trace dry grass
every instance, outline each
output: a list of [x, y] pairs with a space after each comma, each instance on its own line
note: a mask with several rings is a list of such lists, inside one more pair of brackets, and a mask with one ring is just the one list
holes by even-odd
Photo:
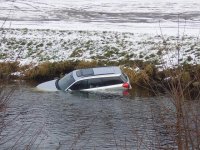
[[[170, 78], [170, 81], [175, 80], [176, 80], [177, 76], [177, 72], [180, 72], [179, 70], [181, 70], [180, 79], [181, 80], [181, 84], [189, 84], [190, 89], [193, 86], [197, 87], [200, 83], [200, 65], [190, 65], [186, 64], [176, 69], [166, 69], [162, 71], [158, 71], [154, 64], [148, 63], [139, 63], [131, 61], [130, 63], [126, 62], [126, 64], [121, 63], [117, 62], [93, 61], [63, 61], [59, 62], [46, 62], [34, 67], [30, 65], [26, 66], [19, 66], [19, 62], [14, 62], [0, 63], [0, 79], [4, 79], [12, 77], [10, 74], [14, 72], [18, 71], [22, 72], [25, 76], [24, 75], [23, 79], [30, 80], [47, 80], [52, 79], [56, 77], [60, 77], [69, 72], [76, 69], [95, 67], [105, 66], [113, 66], [115, 65], [120, 66], [129, 77], [131, 82], [131, 84], [135, 84], [144, 86], [148, 87], [150, 83], [152, 85], [153, 85], [165, 80], [166, 78]], [[140, 68], [137, 71], [136, 68]], [[162, 84], [164, 83], [163, 81]]]
[[68, 73], [76, 69], [87, 68], [100, 66], [104, 66], [102, 64], [97, 62], [98, 61], [64, 61], [62, 62], [53, 62], [55, 63], [47, 62], [43, 63], [37, 66], [27, 70], [25, 73], [25, 79], [32, 80], [45, 80], [52, 79], [56, 77], [60, 77], [67, 73]]
[[14, 72], [19, 71], [19, 63], [17, 62], [4, 62], [0, 63], [0, 79], [2, 79], [9, 78], [11, 73]]
[[56, 62], [52, 63], [48, 62], [43, 63], [37, 66], [27, 70], [25, 73], [25, 79], [32, 80], [46, 80], [51, 79], [56, 77], [60, 77], [64, 73], [70, 72], [70, 71], [74, 70], [74, 65], [75, 67], [76, 62], [70, 62], [67, 61], [63, 62]]
[[[152, 110], [152, 114], [156, 114], [156, 117], [152, 116], [154, 125], [156, 130], [156, 134], [157, 138], [155, 142], [158, 143], [158, 149], [167, 149], [190, 150], [195, 150], [200, 149], [200, 118], [199, 114], [200, 98], [200, 84], [194, 87], [193, 82], [200, 83], [199, 73], [198, 66], [186, 66], [188, 67], [180, 67], [176, 69], [168, 70], [165, 71], [166, 74], [163, 76], [170, 76], [171, 78], [165, 81], [163, 80], [160, 81], [152, 79], [150, 81], [146, 79], [146, 83], [150, 87], [151, 91], [157, 95], [158, 101], [160, 111]], [[169, 144], [164, 144], [163, 146], [163, 142], [159, 137], [163, 136], [159, 129], [156, 129], [160, 126], [162, 126], [163, 132], [167, 133], [167, 136], [169, 140]], [[167, 105], [162, 102], [163, 96], [155, 87], [156, 84], [161, 86], [165, 94], [169, 101]], [[195, 72], [192, 68], [196, 67]], [[147, 147], [147, 149], [152, 149], [151, 147]], [[155, 84], [150, 84], [154, 81]], [[192, 72], [189, 70], [193, 70]], [[144, 145], [147, 143], [143, 143]], [[196, 92], [191, 92], [194, 91]], [[158, 124], [159, 121], [159, 126]]]
[[89, 68], [100, 66], [102, 65], [96, 61], [78, 61], [75, 67], [75, 69]]
[[[168, 131], [171, 133], [171, 137], [175, 132], [175, 143], [180, 150], [187, 149], [199, 149], [200, 143], [199, 144], [200, 131], [199, 127], [200, 125], [200, 121], [199, 112], [197, 108], [194, 104], [194, 100], [198, 100], [199, 103], [199, 90], [196, 94], [196, 96], [192, 95], [190, 85], [192, 81], [187, 77], [187, 80], [183, 80], [183, 76], [186, 73], [181, 71], [177, 73], [176, 77], [176, 82], [170, 82], [168, 88], [164, 87], [166, 91], [170, 98], [171, 102], [174, 106], [175, 107], [175, 111], [174, 115], [175, 121], [173, 125], [172, 123], [172, 129]], [[163, 122], [167, 125], [168, 125], [168, 122]], [[166, 108], [167, 111], [172, 111], [170, 110]]]

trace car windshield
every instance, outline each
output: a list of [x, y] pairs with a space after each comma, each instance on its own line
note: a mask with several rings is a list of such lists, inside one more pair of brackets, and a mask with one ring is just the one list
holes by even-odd
[[73, 76], [72, 72], [66, 75], [58, 81], [58, 85], [61, 90], [65, 90], [66, 89], [74, 82], [75, 82], [75, 78], [74, 80]]

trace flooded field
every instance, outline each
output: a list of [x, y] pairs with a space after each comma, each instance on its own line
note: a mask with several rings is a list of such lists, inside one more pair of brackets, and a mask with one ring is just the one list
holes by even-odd
[[64, 149], [107, 149], [143, 149], [147, 148], [154, 149], [167, 146], [170, 147], [174, 144], [166, 131], [159, 115], [161, 111], [166, 116], [171, 120], [173, 120], [170, 115], [170, 113], [166, 114], [162, 109], [161, 105], [174, 109], [168, 99], [164, 97], [160, 98], [154, 96], [150, 96], [147, 92], [135, 89], [125, 96], [122, 96], [114, 94], [92, 93], [82, 93], [78, 92], [72, 93], [57, 92], [53, 93], [43, 92], [39, 92], [34, 89], [35, 84], [20, 83], [10, 84], [8, 89], [16, 88], [11, 96], [8, 103], [4, 110], [1, 110], [1, 128], [0, 149], [43, 149], [47, 150]]

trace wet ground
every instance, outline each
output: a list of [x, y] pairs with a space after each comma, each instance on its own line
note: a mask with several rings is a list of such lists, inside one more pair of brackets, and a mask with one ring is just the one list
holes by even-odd
[[160, 104], [172, 107], [168, 99], [164, 97], [160, 98], [154, 96], [150, 96], [149, 93], [143, 90], [134, 90], [129, 92], [129, 95], [123, 96], [114, 94], [96, 93], [83, 93], [77, 92], [73, 93], [57, 92], [53, 93], [35, 91], [34, 84], [20, 83], [10, 84], [8, 90], [13, 89], [10, 87], [15, 87], [15, 90], [10, 98], [9, 102], [4, 111], [1, 111], [1, 128], [0, 149], [43, 149], [47, 150], [64, 149], [96, 149], [100, 150], [123, 149], [143, 149], [147, 148], [154, 149], [167, 145], [174, 146], [170, 139], [161, 122], [159, 116], [161, 109]]

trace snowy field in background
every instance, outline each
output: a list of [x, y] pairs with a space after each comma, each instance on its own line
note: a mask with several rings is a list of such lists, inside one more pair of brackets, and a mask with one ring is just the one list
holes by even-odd
[[[142, 33], [161, 34], [160, 29], [161, 26], [163, 34], [174, 35], [178, 34], [178, 14], [180, 14], [179, 25], [180, 34], [189, 34], [195, 36], [199, 36], [200, 22], [200, 0], [161, 0], [125, 0], [121, 1], [115, 0], [41, 0], [0, 0], [0, 25], [6, 28], [18, 28], [41, 29], [75, 30], [85, 30], [108, 31], [128, 32], [137, 33]], [[4, 20], [6, 20], [5, 25]]]
[[[156, 61], [158, 65], [163, 65], [169, 67], [177, 65], [179, 61], [182, 63], [188, 63], [193, 64], [200, 63], [200, 44], [199, 40], [200, 34], [200, 0], [161, 0], [124, 0], [122, 1], [116, 0], [29, 0], [0, 0], [0, 36], [0, 62], [9, 61], [19, 61], [21, 65], [30, 64], [37, 64], [48, 61], [81, 60], [112, 60], [116, 61], [125, 60], [133, 60]], [[177, 45], [180, 45], [180, 56], [178, 56]]]
[[157, 65], [161, 65], [165, 67], [171, 67], [177, 64], [178, 62], [177, 40], [179, 41], [180, 51], [180, 55], [179, 59], [181, 63], [200, 64], [200, 44], [199, 39], [191, 36], [185, 36], [181, 39], [179, 39], [175, 36], [170, 36], [166, 38], [164, 42], [161, 36], [155, 36], [147, 34], [135, 33], [128, 33], [100, 31], [72, 31], [50, 30], [44, 30], [16, 29], [5, 29], [0, 31], [0, 35], [4, 34], [5, 35], [0, 37], [0, 62], [5, 61], [19, 61], [21, 65], [34, 64], [36, 65], [40, 63], [48, 61], [53, 62], [63, 61], [68, 60], [87, 60], [122, 61], [132, 60], [155, 61]]

